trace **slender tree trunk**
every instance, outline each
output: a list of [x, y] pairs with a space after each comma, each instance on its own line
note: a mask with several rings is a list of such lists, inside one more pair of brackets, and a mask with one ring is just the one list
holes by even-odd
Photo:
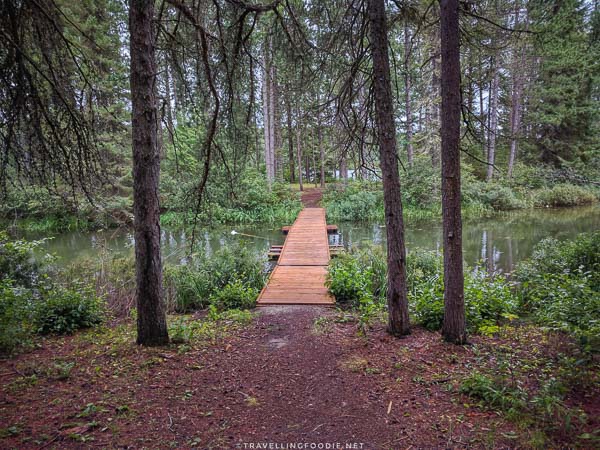
[[[513, 78], [510, 121], [511, 129], [510, 131], [511, 135], [510, 149], [508, 165], [508, 177], [511, 178], [513, 174], [514, 165], [516, 161], [518, 146], [518, 141], [521, 125], [521, 108], [522, 110], [521, 100], [523, 88], [523, 77], [522, 72], [526, 62], [526, 47], [524, 43], [521, 43], [520, 55], [517, 59], [516, 51], [513, 61], [512, 74]], [[515, 7], [515, 29], [519, 23], [520, 4], [517, 0]], [[525, 26], [528, 27], [528, 19], [526, 15], [525, 20]]]
[[289, 93], [288, 91], [286, 94], [286, 106], [287, 110], [286, 112], [287, 120], [288, 154], [290, 174], [290, 183], [295, 183], [295, 165], [294, 158], [293, 139], [292, 116], [292, 112], [291, 103]]
[[[440, 50], [438, 45], [440, 36], [438, 27], [434, 25], [434, 29], [432, 45], [432, 83], [431, 87], [432, 95], [432, 112], [431, 125], [434, 131], [433, 135], [438, 137], [441, 124], [440, 121], [440, 70], [439, 68], [440, 64], [439, 60]], [[440, 162], [440, 152], [437, 139], [433, 138], [431, 144], [431, 159], [433, 168], [439, 168]], [[433, 186], [436, 191], [438, 186]], [[437, 8], [435, 8], [435, 12], [438, 13]]]
[[385, 217], [386, 221], [388, 278], [387, 282], [388, 332], [397, 336], [405, 335], [410, 333], [406, 284], [406, 255], [400, 184], [397, 156], [396, 131], [394, 121], [388, 49], [388, 40], [384, 0], [369, 0], [369, 13], [373, 66], [373, 84], [376, 112], [375, 117], [379, 140], [380, 160], [383, 181]]
[[406, 122], [406, 132], [407, 146], [406, 148], [408, 161], [408, 165], [412, 167], [414, 161], [412, 139], [412, 113], [410, 96], [411, 98], [411, 83], [409, 59], [410, 45], [410, 37], [408, 25], [408, 21], [405, 21], [404, 30], [404, 70], [405, 92]]
[[489, 142], [487, 161], [488, 162], [486, 180], [491, 181], [494, 173], [495, 157], [497, 131], [498, 123], [498, 107], [499, 85], [499, 69], [496, 58], [494, 58], [493, 69], [493, 77], [490, 96], [490, 119]]
[[301, 126], [299, 117], [298, 113], [297, 128], [296, 132], [297, 142], [297, 151], [298, 173], [298, 177], [299, 187], [300, 191], [303, 191], [303, 186], [302, 163], [302, 158], [301, 135]]
[[342, 152], [340, 160], [340, 177], [343, 181], [343, 185], [347, 185], [348, 181], [348, 176], [347, 159], [345, 151], [342, 151]]
[[264, 155], [266, 170], [267, 182], [270, 186], [273, 180], [270, 163], [270, 124], [269, 101], [268, 83], [267, 79], [268, 75], [268, 71], [266, 67], [267, 62], [266, 51], [264, 60], [265, 68], [262, 83], [263, 93], [262, 97], [263, 109], [263, 117], [264, 143]]
[[269, 140], [273, 179], [279, 178], [279, 173], [281, 168], [281, 164], [278, 160], [279, 152], [279, 136], [277, 122], [277, 86], [276, 71], [272, 50], [272, 37], [269, 44], [270, 49], [269, 92], [269, 112], [270, 116], [269, 123], [269, 132], [270, 136]]
[[129, 11], [131, 71], [130, 78], [132, 109], [133, 186], [136, 271], [137, 333], [137, 343], [144, 345], [163, 345], [169, 342], [163, 298], [161, 251], [160, 245], [159, 198], [160, 156], [157, 132], [158, 124], [155, 86], [156, 82], [156, 69], [153, 26], [154, 2], [150, 0], [130, 0]]
[[319, 121], [318, 135], [318, 139], [320, 155], [320, 187], [323, 188], [325, 187], [325, 149], [324, 149], [322, 133], [321, 122]]
[[265, 140], [265, 161], [267, 178], [267, 182], [270, 189], [275, 177], [274, 157], [273, 153], [274, 141], [272, 118], [272, 86], [270, 66], [270, 59], [269, 55], [270, 49], [270, 45], [267, 37], [264, 47], [264, 61], [263, 94], [263, 121]]
[[170, 68], [168, 61], [168, 57], [166, 52], [164, 58], [165, 82], [165, 102], [166, 114], [167, 130], [169, 141], [173, 146], [174, 142], [174, 129], [175, 129], [173, 112], [172, 105], [171, 85]]
[[442, 200], [444, 263], [444, 320], [442, 334], [447, 341], [459, 344], [466, 343], [466, 327], [464, 299], [464, 282], [462, 248], [460, 156], [460, 116], [461, 112], [460, 85], [459, 5], [459, 0], [441, 0], [441, 43], [442, 65], [441, 91], [442, 97], [442, 124], [441, 128], [442, 146]]

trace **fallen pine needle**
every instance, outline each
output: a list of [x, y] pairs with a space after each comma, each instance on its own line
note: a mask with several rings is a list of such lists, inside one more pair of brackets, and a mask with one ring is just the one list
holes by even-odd
[[391, 412], [392, 406], [392, 401], [390, 401], [387, 409], [387, 414], [388, 416]]

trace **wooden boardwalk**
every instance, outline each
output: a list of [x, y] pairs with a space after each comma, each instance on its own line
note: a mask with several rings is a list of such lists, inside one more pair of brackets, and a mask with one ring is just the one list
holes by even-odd
[[324, 208], [306, 208], [299, 213], [298, 217], [289, 231], [277, 264], [270, 277], [267, 284], [260, 293], [257, 301], [258, 305], [334, 305], [334, 300], [325, 287], [325, 279], [330, 258], [325, 213]]

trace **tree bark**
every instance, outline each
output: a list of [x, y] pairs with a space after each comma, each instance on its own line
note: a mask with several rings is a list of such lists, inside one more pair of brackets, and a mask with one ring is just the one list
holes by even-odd
[[130, 80], [132, 107], [133, 188], [136, 273], [137, 331], [137, 343], [144, 345], [163, 345], [169, 342], [163, 298], [161, 251], [160, 245], [159, 198], [160, 152], [158, 146], [158, 129], [157, 107], [155, 87], [156, 83], [156, 68], [153, 24], [154, 4], [153, 0], [130, 0], [129, 13], [131, 67], [130, 72]]
[[498, 124], [498, 113], [499, 79], [499, 68], [497, 62], [497, 57], [494, 57], [493, 68], [493, 76], [490, 97], [490, 118], [489, 141], [487, 160], [487, 170], [486, 179], [488, 182], [492, 180], [494, 172], [497, 130]]
[[288, 151], [289, 166], [290, 172], [290, 183], [295, 183], [295, 164], [294, 159], [293, 138], [292, 115], [292, 110], [289, 92], [286, 92], [286, 104], [287, 112], [286, 110], [287, 122]]
[[299, 190], [303, 192], [303, 186], [302, 163], [302, 158], [301, 135], [301, 126], [299, 117], [298, 113], [297, 126], [296, 134], [297, 140], [297, 156], [298, 174]]
[[388, 278], [387, 283], [388, 325], [388, 332], [397, 336], [405, 335], [410, 333], [406, 284], [406, 255], [400, 184], [397, 156], [396, 132], [394, 123], [392, 93], [391, 88], [387, 29], [384, 0], [369, 0], [369, 14], [373, 67], [373, 84], [376, 112], [375, 118], [379, 140], [380, 160], [383, 182], [385, 218], [386, 222]]
[[265, 42], [264, 49], [264, 57], [263, 86], [263, 121], [265, 141], [265, 159], [267, 182], [270, 189], [275, 177], [274, 157], [273, 152], [274, 142], [272, 119], [272, 108], [271, 99], [272, 95], [271, 88], [271, 74], [269, 69], [270, 63], [269, 53], [270, 47], [267, 41]]
[[320, 154], [320, 187], [323, 188], [325, 187], [325, 151], [323, 141], [321, 123], [319, 119], [318, 132], [318, 142]]
[[[510, 129], [511, 136], [510, 149], [507, 174], [508, 178], [512, 178], [514, 166], [516, 159], [518, 148], [518, 141], [521, 124], [521, 100], [523, 88], [523, 78], [522, 71], [525, 70], [526, 54], [526, 48], [524, 43], [521, 43], [520, 55], [517, 59], [517, 52], [514, 56], [512, 70], [513, 82], [512, 89], [511, 108], [510, 121], [511, 131]], [[515, 29], [519, 24], [520, 4], [517, 0], [515, 7]], [[528, 19], [526, 14], [525, 21], [525, 27], [528, 28]]]
[[404, 70], [405, 92], [406, 123], [406, 134], [407, 144], [406, 149], [407, 153], [408, 165], [412, 168], [414, 161], [412, 138], [412, 113], [410, 96], [411, 98], [411, 83], [409, 59], [410, 43], [410, 38], [408, 25], [408, 21], [405, 21], [404, 30]]
[[444, 319], [442, 333], [445, 340], [459, 344], [466, 343], [466, 331], [464, 299], [464, 282], [462, 248], [460, 156], [460, 118], [461, 110], [460, 87], [459, 4], [459, 0], [441, 0], [441, 44], [442, 66], [441, 74], [442, 120], [441, 127], [442, 149], [442, 203], [444, 258]]

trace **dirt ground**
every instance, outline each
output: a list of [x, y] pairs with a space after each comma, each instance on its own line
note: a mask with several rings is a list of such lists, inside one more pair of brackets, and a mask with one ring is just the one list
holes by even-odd
[[320, 202], [322, 198], [322, 192], [320, 188], [313, 188], [305, 187], [301, 194], [301, 200], [304, 207], [320, 207]]
[[[293, 448], [361, 448], [366, 449], [433, 448], [517, 448], [515, 437], [526, 432], [497, 414], [469, 404], [469, 400], [451, 388], [478, 358], [472, 347], [458, 347], [443, 343], [437, 334], [418, 329], [401, 341], [388, 336], [382, 327], [373, 329], [366, 338], [357, 335], [355, 323], [345, 323], [334, 310], [300, 306], [260, 308], [252, 323], [213, 337], [209, 342], [152, 349], [138, 348], [133, 342], [133, 330], [104, 337], [93, 331], [71, 337], [47, 339], [40, 349], [0, 362], [2, 389], [0, 396], [0, 448], [269, 448]], [[67, 376], [55, 368], [74, 364]]]

